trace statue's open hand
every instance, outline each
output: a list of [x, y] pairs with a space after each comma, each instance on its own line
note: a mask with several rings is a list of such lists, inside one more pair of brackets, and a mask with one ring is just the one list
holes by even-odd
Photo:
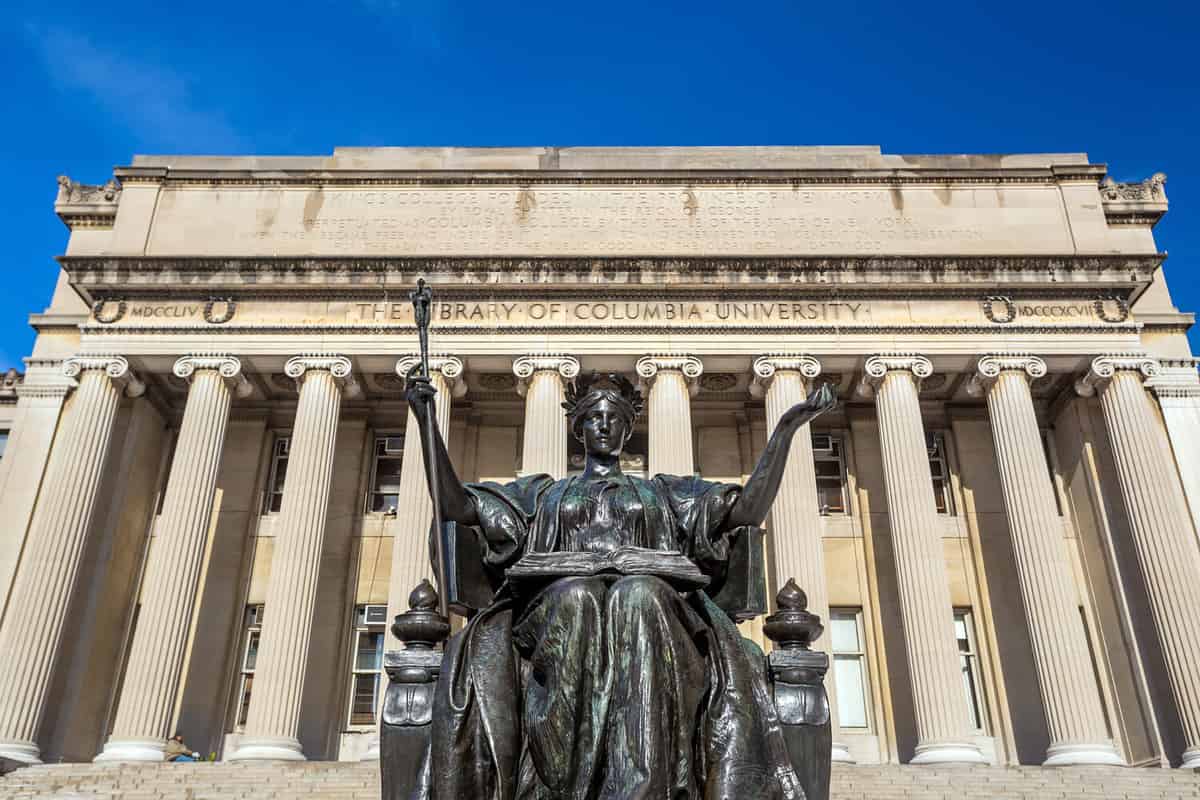
[[812, 392], [804, 402], [794, 405], [783, 414], [779, 424], [797, 428], [826, 412], [835, 408], [838, 402], [836, 393], [829, 383], [822, 383], [817, 389]]
[[406, 378], [406, 398], [410, 407], [419, 418], [426, 414], [437, 392], [428, 377], [415, 375], [411, 373]]

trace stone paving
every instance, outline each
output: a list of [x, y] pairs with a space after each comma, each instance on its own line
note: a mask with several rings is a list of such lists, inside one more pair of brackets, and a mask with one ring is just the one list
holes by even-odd
[[[0, 797], [4, 800], [200, 800], [380, 800], [377, 764], [313, 762], [298, 764], [241, 764], [119, 765], [71, 764], [41, 766], [19, 770], [0, 779]], [[1200, 776], [1190, 771], [1153, 769], [1091, 768], [1046, 768], [862, 766], [834, 766], [833, 800], [1100, 800], [1200, 800]]]

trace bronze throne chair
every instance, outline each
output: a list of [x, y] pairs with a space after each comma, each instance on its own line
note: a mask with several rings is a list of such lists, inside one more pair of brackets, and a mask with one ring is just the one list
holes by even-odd
[[[763, 659], [763, 670], [772, 693], [793, 766], [809, 800], [829, 800], [832, 741], [828, 698], [823, 682], [830, 663], [827, 654], [809, 648], [824, 628], [819, 617], [808, 612], [805, 593], [791, 579], [776, 595], [777, 612], [767, 617], [763, 631], [775, 646]], [[385, 668], [389, 678], [381, 719], [380, 742], [382, 800], [408, 800], [423, 780], [421, 770], [431, 737], [434, 689], [441, 667], [441, 645], [451, 633], [450, 621], [439, 613], [437, 592], [424, 580], [410, 595], [410, 610], [396, 617], [391, 630], [406, 648], [385, 653]], [[489, 605], [498, 587], [497, 578], [484, 571], [478, 530], [446, 522], [441, 532], [446, 568], [447, 598], [450, 611], [466, 618]], [[745, 529], [733, 542], [727, 573], [714, 582], [712, 600], [735, 622], [744, 622], [767, 613], [765, 566], [762, 529]]]

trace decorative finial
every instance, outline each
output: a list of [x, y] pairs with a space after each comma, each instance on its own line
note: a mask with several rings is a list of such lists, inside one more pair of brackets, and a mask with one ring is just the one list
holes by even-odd
[[795, 583], [794, 579], [790, 579], [777, 595], [776, 600], [779, 611], [766, 618], [763, 628], [765, 635], [784, 650], [808, 650], [812, 642], [819, 638], [824, 629], [820, 617], [807, 611], [808, 599], [804, 591]]
[[424, 579], [409, 595], [410, 610], [395, 617], [392, 626], [392, 632], [408, 649], [431, 650], [447, 638], [450, 632], [450, 625], [448, 619], [437, 611], [439, 600], [438, 594], [428, 579]]

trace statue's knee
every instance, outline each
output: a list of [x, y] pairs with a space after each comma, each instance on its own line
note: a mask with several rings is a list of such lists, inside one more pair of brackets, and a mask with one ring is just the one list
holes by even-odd
[[595, 578], [574, 577], [562, 579], [555, 583], [552, 590], [556, 602], [560, 607], [580, 610], [601, 608], [605, 592], [605, 587], [603, 582]]
[[609, 590], [609, 605], [620, 610], [636, 610], [658, 608], [673, 590], [662, 580], [653, 576], [627, 576], [618, 580]]

